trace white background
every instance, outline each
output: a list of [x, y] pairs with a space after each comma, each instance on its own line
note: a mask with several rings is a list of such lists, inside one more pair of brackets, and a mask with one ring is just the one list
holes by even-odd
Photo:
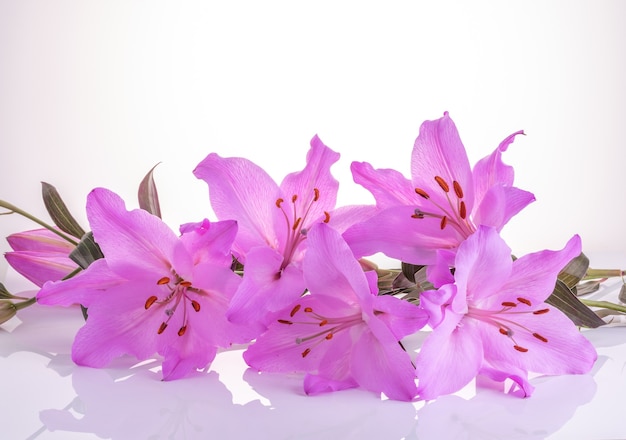
[[[85, 222], [84, 197], [94, 186], [105, 186], [123, 195], [129, 206], [136, 207], [136, 187], [145, 173], [159, 161], [156, 176], [165, 221], [175, 229], [181, 223], [211, 216], [206, 185], [190, 173], [209, 152], [250, 158], [280, 182], [285, 173], [302, 169], [309, 141], [314, 134], [343, 156], [332, 170], [340, 182], [339, 204], [371, 202], [370, 194], [352, 182], [349, 166], [354, 159], [408, 173], [411, 148], [422, 120], [439, 118], [447, 109], [457, 124], [472, 163], [492, 151], [507, 134], [523, 128], [528, 136], [516, 139], [504, 159], [516, 168], [516, 185], [535, 193], [537, 200], [504, 229], [504, 236], [517, 255], [545, 248], [560, 248], [573, 233], [581, 234], [586, 251], [626, 252], [626, 235], [623, 224], [625, 154], [622, 133], [625, 114], [626, 3], [619, 1], [453, 1], [435, 2], [245, 1], [217, 2], [185, 1], [0, 1], [0, 197], [45, 218], [39, 194], [42, 179], [56, 186], [79, 220]], [[0, 216], [0, 236], [32, 227], [31, 222]]]
[[[251, 158], [279, 182], [285, 174], [302, 168], [309, 140], [315, 134], [343, 156], [332, 169], [341, 183], [339, 204], [371, 202], [368, 193], [353, 183], [348, 168], [354, 159], [408, 173], [411, 148], [422, 120], [439, 118], [447, 109], [457, 124], [472, 163], [492, 151], [505, 136], [521, 128], [528, 134], [513, 143], [504, 161], [515, 166], [517, 186], [536, 193], [537, 200], [503, 230], [515, 254], [562, 246], [573, 233], [580, 233], [587, 253], [601, 256], [598, 266], [623, 263], [626, 246], [623, 217], [625, 152], [622, 131], [626, 114], [626, 1], [416, 1], [344, 2], [336, 1], [92, 1], [0, 0], [0, 197], [45, 218], [39, 195], [41, 180], [54, 184], [83, 224], [85, 195], [95, 186], [105, 186], [121, 194], [135, 208], [137, 184], [154, 163], [165, 221], [173, 227], [211, 215], [206, 185], [190, 173], [209, 152]], [[440, 399], [425, 413], [419, 405], [390, 406], [357, 389], [309, 400], [297, 393], [301, 384], [283, 378], [250, 384], [271, 401], [279, 435], [302, 434], [301, 417], [307, 417], [307, 429], [326, 430], [328, 421], [339, 425], [338, 437], [347, 432], [334, 417], [347, 417], [344, 428], [354, 430], [353, 413], [364, 419], [355, 438], [368, 438], [368, 422], [382, 420], [420, 438], [442, 438], [441, 427], [479, 437], [487, 428], [496, 438], [522, 438], [520, 433], [555, 434], [557, 438], [623, 438], [624, 327], [593, 330], [588, 333], [601, 355], [592, 376], [563, 376], [539, 385], [532, 400], [475, 398], [463, 406], [452, 397]], [[69, 357], [71, 340], [82, 319], [76, 310], [68, 319], [34, 307], [23, 312], [30, 325], [20, 325], [12, 333], [2, 332], [3, 411], [21, 423], [9, 423], [7, 436], [18, 439], [43, 430], [40, 411], [63, 408], [70, 402], [99, 403], [104, 388], [113, 390], [102, 414], [91, 406], [73, 428], [42, 434], [39, 438], [70, 438], [71, 431], [99, 432], [121, 421], [109, 418], [110, 408], [132, 406], [131, 422], [151, 433], [162, 428], [145, 409], [175, 406], [177, 398], [165, 393], [141, 372], [112, 386], [108, 374], [127, 374], [127, 369], [90, 370], [74, 366]], [[208, 381], [220, 392], [213, 418], [206, 419], [206, 401], [216, 393], [189, 392], [187, 380], [172, 384], [198, 399], [204, 430], [214, 433], [213, 421], [263, 434], [267, 413], [256, 405], [242, 416], [237, 403], [258, 403], [242, 378], [243, 362], [221, 353], [214, 366], [234, 397], [216, 380]], [[33, 227], [31, 223], [12, 215], [0, 217], [0, 236]], [[18, 288], [15, 274], [6, 280], [10, 291]], [[85, 390], [73, 382], [91, 377]], [[321, 414], [311, 427], [309, 414]], [[394, 417], [406, 418], [406, 430]], [[192, 406], [179, 420], [194, 414]], [[135, 377], [144, 393], [136, 393]]]

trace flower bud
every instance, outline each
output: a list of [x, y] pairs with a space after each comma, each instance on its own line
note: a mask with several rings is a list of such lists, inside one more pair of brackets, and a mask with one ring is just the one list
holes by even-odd
[[41, 288], [46, 281], [55, 281], [61, 279], [78, 267], [68, 256], [75, 247], [47, 229], [37, 229], [8, 235], [7, 240], [13, 251], [5, 254], [6, 260], [16, 271]]
[[17, 309], [16, 305], [12, 302], [8, 300], [0, 300], [0, 325], [6, 322], [14, 316], [16, 315]]

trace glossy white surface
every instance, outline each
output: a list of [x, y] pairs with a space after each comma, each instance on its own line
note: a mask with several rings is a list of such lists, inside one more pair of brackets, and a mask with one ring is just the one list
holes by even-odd
[[[2, 439], [167, 439], [230, 438], [287, 439], [295, 438], [388, 439], [584, 439], [617, 439], [626, 437], [626, 426], [623, 422], [624, 400], [626, 393], [626, 327], [616, 325], [584, 331], [598, 351], [598, 361], [590, 374], [580, 376], [536, 377], [532, 382], [537, 387], [531, 398], [522, 399], [471, 384], [459, 393], [432, 401], [407, 403], [383, 400], [364, 390], [350, 390], [313, 397], [303, 395], [300, 378], [259, 374], [248, 370], [241, 357], [242, 347], [219, 353], [209, 372], [200, 372], [192, 377], [174, 382], [161, 382], [157, 362], [138, 364], [130, 358], [117, 360], [108, 368], [100, 370], [75, 366], [70, 357], [72, 338], [83, 322], [79, 309], [61, 309], [36, 306], [23, 311], [0, 329], [0, 410]], [[609, 268], [626, 267], [626, 256], [601, 254], [592, 259], [593, 266]], [[593, 297], [599, 299], [616, 299], [621, 280], [610, 280]], [[9, 272], [6, 286], [23, 284]]]

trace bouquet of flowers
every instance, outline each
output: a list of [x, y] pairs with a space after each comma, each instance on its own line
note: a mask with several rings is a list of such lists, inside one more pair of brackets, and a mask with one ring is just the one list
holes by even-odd
[[[6, 237], [13, 251], [4, 255], [12, 267], [40, 288], [34, 298], [12, 293], [0, 283], [0, 324], [12, 318], [19, 310], [34, 304], [81, 307], [86, 321], [76, 335], [71, 354], [76, 364], [99, 368], [126, 354], [141, 360], [161, 358], [163, 380], [180, 379], [194, 371], [208, 368], [220, 349], [247, 343], [243, 356], [249, 366], [261, 372], [301, 373], [307, 395], [358, 387], [398, 400], [429, 399], [457, 391], [478, 376], [511, 384], [509, 391], [527, 397], [534, 391], [528, 374], [586, 374], [596, 361], [596, 351], [578, 328], [605, 325], [597, 308], [625, 314], [624, 305], [582, 299], [609, 276], [624, 276], [622, 271], [592, 270], [575, 235], [559, 250], [544, 250], [516, 257], [499, 234], [509, 220], [535, 199], [531, 193], [514, 186], [514, 170], [500, 158], [521, 131], [506, 137], [492, 153], [471, 167], [454, 123], [446, 112], [440, 119], [423, 122], [411, 153], [411, 179], [392, 169], [374, 169], [369, 163], [352, 163], [353, 180], [370, 191], [376, 200], [375, 206], [335, 206], [339, 183], [329, 171], [340, 155], [313, 137], [304, 170], [287, 175], [279, 185], [260, 167], [244, 158], [223, 158], [212, 152], [195, 167], [194, 175], [208, 184], [209, 200], [217, 219], [186, 223], [176, 233], [162, 221], [153, 167], [138, 187], [138, 209], [129, 209], [120, 197], [106, 188], [92, 189], [87, 198], [88, 231], [80, 227], [53, 186], [43, 183], [43, 197], [52, 225], [1, 199], [2, 214], [16, 213], [30, 218], [41, 227]], [[401, 262], [397, 269], [383, 269], [364, 258], [380, 252]], [[403, 342], [419, 331], [429, 333], [417, 350], [408, 350]]]

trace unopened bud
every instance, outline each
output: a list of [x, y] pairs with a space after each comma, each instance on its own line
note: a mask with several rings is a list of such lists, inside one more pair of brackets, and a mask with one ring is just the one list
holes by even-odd
[[16, 305], [12, 302], [8, 300], [0, 300], [0, 324], [3, 324], [16, 315], [17, 309]]

